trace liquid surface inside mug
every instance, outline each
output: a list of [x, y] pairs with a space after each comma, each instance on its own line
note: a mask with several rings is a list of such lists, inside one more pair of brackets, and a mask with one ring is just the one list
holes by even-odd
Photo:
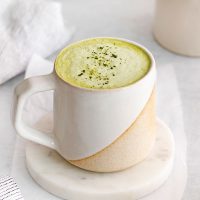
[[140, 47], [134, 44], [124, 41], [118, 39], [106, 38], [95, 38], [93, 39], [85, 40], [71, 45], [62, 50], [58, 56], [55, 63], [55, 70], [57, 74], [61, 79], [70, 84], [78, 87], [100, 89], [118, 88], [132, 84], [139, 80], [147, 74], [150, 68], [151, 64], [151, 60], [148, 54]]

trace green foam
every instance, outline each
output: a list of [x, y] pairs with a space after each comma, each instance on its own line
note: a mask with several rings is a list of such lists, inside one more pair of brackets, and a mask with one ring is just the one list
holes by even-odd
[[148, 54], [141, 48], [131, 43], [123, 41], [117, 39], [103, 38], [97, 38], [93, 39], [87, 40], [77, 43], [73, 44], [62, 50], [58, 56], [55, 63], [55, 70], [59, 77], [65, 81], [73, 85], [80, 87], [101, 89], [113, 88], [117, 88], [129, 85], [137, 81], [146, 75], [150, 68], [151, 60]]

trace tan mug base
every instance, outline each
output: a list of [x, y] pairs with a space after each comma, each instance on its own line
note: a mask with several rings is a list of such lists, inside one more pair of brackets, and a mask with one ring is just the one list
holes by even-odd
[[101, 151], [94, 155], [84, 159], [73, 161], [69, 161], [70, 163], [83, 169], [98, 172], [110, 172], [119, 171], [125, 169], [134, 165], [140, 162], [145, 159], [150, 152], [154, 144], [156, 135], [156, 128], [155, 105], [155, 92], [154, 90], [148, 102], [142, 112], [131, 126], [117, 139], [110, 145]]

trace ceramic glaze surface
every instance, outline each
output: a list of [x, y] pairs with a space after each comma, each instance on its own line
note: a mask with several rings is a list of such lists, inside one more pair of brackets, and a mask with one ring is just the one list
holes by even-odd
[[[79, 160], [93, 155], [110, 145], [119, 137], [131, 126], [142, 111], [147, 103], [151, 95], [155, 85], [156, 73], [155, 62], [151, 53], [141, 45], [127, 40], [117, 39], [123, 42], [128, 42], [144, 50], [151, 60], [151, 66], [146, 75], [138, 81], [130, 85], [124, 87], [104, 90], [100, 89], [84, 88], [74, 86], [65, 82], [54, 72], [51, 74], [44, 76], [32, 77], [19, 84], [15, 91], [15, 100], [14, 121], [17, 132], [23, 137], [27, 139], [54, 149], [62, 155], [67, 160]], [[46, 91], [49, 90], [54, 90], [54, 122], [53, 137], [49, 137], [40, 131], [28, 127], [22, 120], [22, 116], [23, 106], [29, 96], [40, 91]]]
[[62, 81], [58, 79], [56, 82], [55, 98], [54, 109], [54, 118], [58, 119], [54, 123], [55, 142], [58, 150], [62, 156], [69, 160], [78, 160], [93, 155], [109, 145], [128, 129], [141, 112], [148, 101], [153, 89], [155, 82], [155, 77], [153, 74], [146, 77], [140, 82], [122, 90], [99, 92], [92, 92], [85, 90], [79, 90], [67, 85]]
[[140, 79], [147, 74], [150, 67], [151, 61], [147, 53], [141, 48], [131, 43], [115, 39], [107, 38], [97, 38], [95, 39], [85, 40], [71, 45], [62, 50], [58, 56], [55, 63], [55, 68], [56, 72], [60, 78], [69, 83], [80, 87], [95, 88], [103, 89], [104, 88], [116, 88], [125, 86], [133, 83]]

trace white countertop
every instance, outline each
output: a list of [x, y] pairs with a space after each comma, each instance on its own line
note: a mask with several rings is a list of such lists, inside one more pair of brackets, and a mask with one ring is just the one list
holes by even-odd
[[[188, 172], [189, 174], [188, 183], [184, 197], [185, 200], [200, 200], [200, 156], [200, 150], [199, 146], [200, 142], [200, 136], [198, 131], [200, 128], [199, 118], [200, 114], [200, 59], [180, 56], [169, 52], [158, 45], [153, 38], [152, 32], [153, 14], [153, 0], [146, 1], [144, 0], [101, 0], [63, 0], [63, 12], [66, 20], [76, 27], [76, 31], [72, 40], [73, 41], [89, 37], [100, 36], [113, 36], [127, 38], [138, 42], [144, 45], [154, 54], [158, 68], [162, 68], [167, 64], [173, 64], [176, 74], [183, 107], [184, 121], [185, 130], [187, 135], [188, 143]], [[0, 176], [9, 175], [11, 169], [12, 159], [16, 136], [10, 120], [10, 113], [12, 101], [12, 94], [14, 86], [21, 80], [23, 79], [23, 75], [21, 75], [0, 86], [0, 141]]]

